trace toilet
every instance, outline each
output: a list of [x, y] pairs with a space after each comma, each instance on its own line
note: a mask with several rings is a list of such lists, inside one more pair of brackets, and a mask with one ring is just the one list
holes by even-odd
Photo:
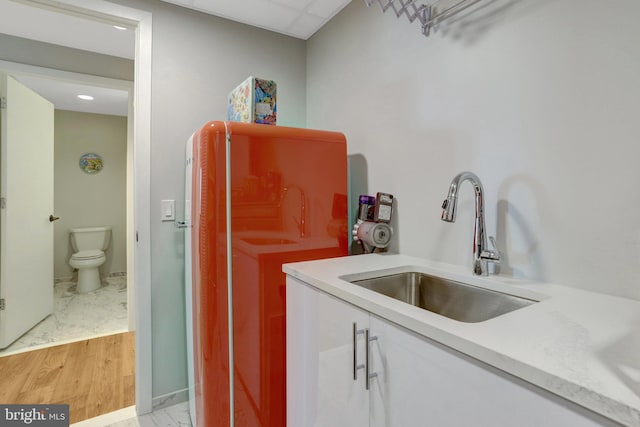
[[70, 238], [72, 247], [74, 252], [69, 261], [70, 266], [78, 270], [77, 293], [83, 293], [91, 292], [101, 287], [99, 268], [105, 261], [106, 257], [104, 252], [110, 244], [111, 230], [111, 226], [102, 226], [100, 227], [74, 228], [70, 229]]

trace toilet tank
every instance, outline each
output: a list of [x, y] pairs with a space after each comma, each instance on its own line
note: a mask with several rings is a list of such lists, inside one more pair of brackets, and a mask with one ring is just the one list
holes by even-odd
[[75, 228], [70, 229], [71, 243], [74, 251], [99, 250], [105, 251], [109, 246], [111, 234], [111, 226], [101, 226], [97, 227]]

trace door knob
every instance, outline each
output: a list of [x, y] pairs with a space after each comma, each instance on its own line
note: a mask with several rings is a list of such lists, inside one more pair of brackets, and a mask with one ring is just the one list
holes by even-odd
[[57, 220], [61, 218], [59, 217], [57, 217], [53, 215], [50, 215], [49, 217], [49, 221], [52, 222], [53, 222]]

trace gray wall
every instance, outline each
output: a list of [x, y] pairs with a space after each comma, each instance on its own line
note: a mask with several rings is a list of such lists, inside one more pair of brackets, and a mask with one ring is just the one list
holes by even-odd
[[[192, 133], [208, 121], [226, 119], [226, 105], [228, 92], [250, 75], [273, 79], [278, 83], [278, 124], [305, 126], [305, 43], [299, 40], [200, 13], [157, 1], [137, 0], [119, 0], [113, 2], [152, 12], [153, 24], [151, 171], [151, 233], [153, 372], [153, 395], [157, 397], [186, 387], [186, 370], [183, 277], [183, 233], [175, 230], [173, 223], [160, 222], [160, 200], [167, 199], [184, 200], [184, 158], [185, 142]], [[177, 210], [177, 218], [184, 216], [181, 205]]]
[[458, 221], [452, 225], [440, 221], [440, 205], [455, 174], [464, 170], [474, 171], [484, 182], [488, 230], [505, 253], [503, 274], [541, 280], [640, 300], [640, 236], [639, 145], [640, 56], [638, 52], [640, 3], [634, 0], [621, 0], [604, 9], [598, 0], [535, 1], [498, 0], [493, 7], [471, 15], [462, 31], [452, 28], [424, 38], [418, 26], [356, 0], [307, 42], [307, 126], [340, 130], [347, 134], [349, 151], [365, 178], [355, 177], [368, 192], [384, 191], [396, 194], [398, 203], [395, 251], [470, 267], [473, 223], [473, 191], [468, 183], [461, 188]]
[[[101, 268], [103, 273], [126, 272], [126, 163], [127, 141], [127, 117], [55, 110], [54, 153], [54, 213], [61, 218], [54, 223], [54, 278], [64, 278], [72, 276], [72, 270], [68, 262], [73, 251], [70, 245], [69, 228], [108, 225], [112, 227], [111, 245], [106, 252], [107, 259]], [[94, 153], [102, 156], [104, 168], [96, 174], [87, 174], [79, 168], [79, 158], [86, 153]]]
[[134, 72], [134, 61], [127, 59], [71, 48], [35, 41], [0, 33], [0, 59], [7, 61], [37, 66], [59, 70], [69, 71], [98, 76], [124, 80], [133, 80]]

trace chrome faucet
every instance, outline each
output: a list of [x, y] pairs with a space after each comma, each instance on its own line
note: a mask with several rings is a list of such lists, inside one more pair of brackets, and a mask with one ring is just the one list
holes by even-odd
[[488, 262], [499, 264], [500, 260], [500, 255], [493, 237], [489, 237], [494, 250], [488, 250], [485, 231], [484, 204], [484, 194], [482, 185], [480, 180], [473, 172], [463, 172], [454, 177], [450, 185], [448, 195], [442, 205], [443, 211], [441, 217], [442, 220], [448, 222], [455, 222], [458, 194], [458, 189], [463, 182], [468, 180], [473, 186], [475, 194], [475, 209], [474, 242], [473, 246], [474, 258], [473, 273], [477, 275], [488, 275]]
[[300, 194], [300, 221], [296, 220], [295, 216], [292, 217], [297, 226], [299, 230], [299, 235], [301, 239], [305, 237], [306, 211], [305, 194], [302, 188], [294, 184], [283, 187], [283, 192], [281, 197], [280, 204], [281, 206], [286, 194], [288, 193], [289, 189], [297, 189]]

